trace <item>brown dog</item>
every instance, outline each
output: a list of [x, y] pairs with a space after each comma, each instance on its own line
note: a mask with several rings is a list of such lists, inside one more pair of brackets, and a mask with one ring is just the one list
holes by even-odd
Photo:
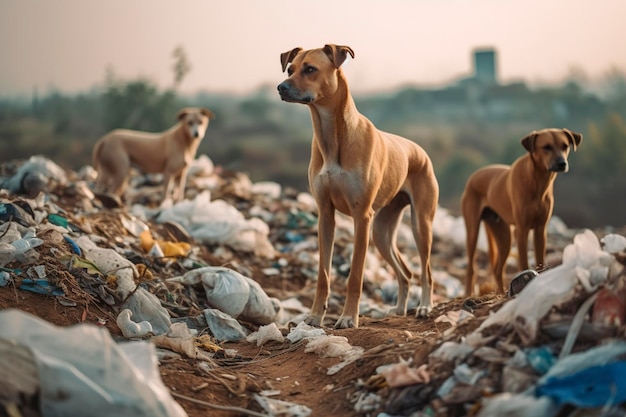
[[162, 173], [164, 177], [165, 188], [164, 195], [164, 201], [170, 199], [174, 201], [182, 200], [184, 196], [187, 170], [195, 155], [198, 147], [206, 132], [210, 119], [214, 118], [213, 112], [204, 108], [190, 108], [181, 109], [177, 117], [179, 122], [167, 131], [160, 133], [151, 133], [122, 129], [117, 129], [102, 137], [96, 144], [93, 151], [93, 166], [98, 172], [96, 187], [96, 192], [109, 192], [122, 196], [127, 185], [130, 168], [134, 165], [146, 173]]
[[336, 328], [358, 327], [359, 300], [361, 295], [365, 258], [369, 241], [370, 227], [373, 223], [373, 241], [385, 260], [393, 267], [399, 282], [397, 314], [406, 315], [411, 272], [402, 259], [394, 241], [404, 208], [410, 204], [412, 209], [412, 227], [421, 259], [421, 274], [422, 294], [417, 316], [426, 317], [432, 309], [432, 282], [430, 260], [432, 241], [432, 224], [438, 201], [438, 186], [430, 158], [422, 148], [410, 140], [377, 130], [373, 124], [357, 110], [341, 67], [348, 54], [354, 58], [354, 52], [348, 46], [326, 45], [322, 48], [310, 50], [294, 49], [281, 55], [282, 70], [288, 69], [289, 77], [277, 87], [283, 101], [307, 104], [311, 112], [313, 128], [312, 150], [308, 173], [310, 187], [319, 209], [318, 235], [320, 254], [317, 289], [311, 313], [305, 322], [322, 327], [330, 290], [330, 271], [334, 240], [335, 210], [351, 216], [354, 221], [354, 250], [347, 286], [347, 295], [342, 315], [335, 324]]
[[477, 170], [468, 180], [461, 199], [461, 205], [467, 233], [467, 249], [468, 263], [465, 289], [467, 297], [473, 295], [475, 276], [475, 261], [474, 257], [481, 219], [484, 220], [488, 239], [491, 271], [495, 277], [498, 293], [504, 293], [503, 276], [503, 269], [511, 248], [511, 226], [514, 226], [518, 252], [518, 261], [520, 270], [528, 269], [528, 232], [533, 230], [535, 256], [537, 265], [543, 265], [546, 252], [547, 224], [552, 214], [554, 202], [553, 185], [558, 172], [568, 172], [568, 156], [571, 149], [575, 151], [582, 140], [582, 135], [565, 129], [546, 129], [538, 131], [534, 131], [522, 139], [521, 143], [528, 153], [515, 161], [511, 166], [503, 165], [490, 165]]

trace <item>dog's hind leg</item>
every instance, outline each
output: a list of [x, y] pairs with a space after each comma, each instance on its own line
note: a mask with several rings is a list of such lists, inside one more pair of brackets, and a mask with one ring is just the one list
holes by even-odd
[[373, 223], [373, 231], [372, 236], [373, 242], [385, 261], [390, 264], [394, 271], [398, 281], [398, 292], [396, 310], [396, 314], [404, 317], [407, 313], [408, 296], [410, 281], [412, 274], [402, 258], [397, 248], [396, 241], [397, 233], [403, 211], [406, 206], [409, 202], [405, 194], [400, 194], [392, 200], [390, 204], [382, 208], [376, 214]]
[[475, 270], [476, 266], [475, 254], [480, 227], [481, 215], [480, 198], [476, 195], [469, 195], [467, 192], [463, 194], [461, 201], [462, 212], [466, 229], [466, 241], [467, 263], [465, 286], [465, 296], [469, 297], [473, 296], [476, 274]]
[[[495, 278], [497, 288], [496, 289], [498, 294], [504, 294], [503, 272], [505, 264], [510, 252], [511, 246], [511, 231], [510, 226], [503, 221], [498, 215], [492, 212], [483, 217], [490, 242], [490, 254], [493, 270], [493, 274]], [[495, 247], [491, 248], [494, 244], [490, 241], [495, 241]], [[495, 265], [493, 262], [495, 258]]]
[[422, 177], [412, 186], [411, 199], [411, 222], [413, 235], [417, 245], [421, 263], [421, 274], [420, 278], [422, 291], [419, 305], [416, 316], [420, 318], [426, 318], [432, 310], [433, 302], [433, 284], [430, 260], [433, 240], [433, 223], [437, 208], [439, 193], [439, 189], [434, 174], [428, 177]]

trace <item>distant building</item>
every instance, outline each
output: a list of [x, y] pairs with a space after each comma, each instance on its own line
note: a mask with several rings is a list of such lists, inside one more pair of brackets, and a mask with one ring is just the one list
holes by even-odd
[[496, 51], [492, 48], [482, 48], [474, 50], [473, 54], [474, 60], [474, 78], [484, 84], [498, 84], [496, 66]]

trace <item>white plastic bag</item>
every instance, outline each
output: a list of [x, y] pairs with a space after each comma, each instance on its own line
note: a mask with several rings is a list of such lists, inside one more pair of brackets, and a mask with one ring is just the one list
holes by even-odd
[[[185, 411], [173, 399], [160, 378], [154, 345], [143, 341], [116, 344], [106, 329], [92, 325], [81, 324], [65, 328], [55, 326], [36, 317], [18, 310], [11, 309], [0, 311], [0, 338], [31, 349], [37, 363], [40, 391], [41, 410], [44, 417], [89, 415], [93, 417], [108, 417], [114, 415], [118, 417], [187, 417]], [[20, 372], [11, 377], [20, 379]], [[60, 391], [65, 395], [59, 396]]]
[[251, 333], [246, 339], [249, 343], [256, 342], [257, 346], [260, 346], [269, 341], [274, 341], [283, 342], [284, 338], [282, 334], [274, 322], [270, 324], [259, 327], [258, 331]]
[[139, 275], [135, 265], [131, 262], [112, 249], [102, 248], [98, 247], [87, 235], [81, 235], [75, 242], [83, 252], [85, 258], [93, 262], [102, 273], [108, 275], [113, 275], [117, 277], [117, 291], [123, 299], [134, 290], [136, 286], [134, 281], [134, 277]]
[[269, 233], [269, 226], [262, 220], [258, 218], [246, 219], [242, 213], [235, 207], [223, 200], [211, 200], [210, 192], [202, 192], [193, 201], [186, 200], [161, 211], [157, 219], [158, 222], [174, 221], [180, 224], [198, 241], [211, 244], [223, 244], [244, 252], [252, 252], [256, 255], [271, 259], [274, 255], [274, 249], [268, 237]]
[[[574, 296], [576, 286], [581, 279], [581, 271], [593, 271], [596, 276], [604, 274], [604, 280], [608, 271], [608, 266], [613, 260], [613, 256], [601, 250], [598, 239], [592, 231], [586, 229], [584, 232], [576, 235], [573, 242], [564, 249], [563, 256], [563, 264], [540, 274], [523, 289], [516, 298], [508, 302], [496, 313], [487, 318], [475, 332], [479, 333], [489, 326], [496, 324], [512, 323], [521, 338], [524, 345], [529, 345], [535, 340], [540, 320], [555, 306], [561, 305], [569, 300]], [[597, 277], [595, 284], [599, 284], [603, 277]]]
[[268, 324], [272, 322], [280, 310], [280, 303], [277, 299], [269, 298], [257, 282], [229, 268], [208, 266], [187, 272], [184, 276], [169, 279], [169, 281], [181, 282], [186, 285], [195, 285], [201, 282], [204, 287], [208, 303], [214, 308], [218, 309], [235, 318], [249, 321], [256, 324]]

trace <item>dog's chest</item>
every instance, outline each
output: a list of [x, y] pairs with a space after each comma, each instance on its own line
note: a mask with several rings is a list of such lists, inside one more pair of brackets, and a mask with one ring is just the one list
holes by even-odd
[[350, 171], [344, 169], [337, 164], [329, 164], [323, 166], [317, 173], [313, 175], [311, 185], [314, 195], [319, 202], [331, 201], [338, 210], [347, 214], [351, 214], [351, 208], [356, 203], [355, 196], [362, 195], [362, 181], [358, 172]]

